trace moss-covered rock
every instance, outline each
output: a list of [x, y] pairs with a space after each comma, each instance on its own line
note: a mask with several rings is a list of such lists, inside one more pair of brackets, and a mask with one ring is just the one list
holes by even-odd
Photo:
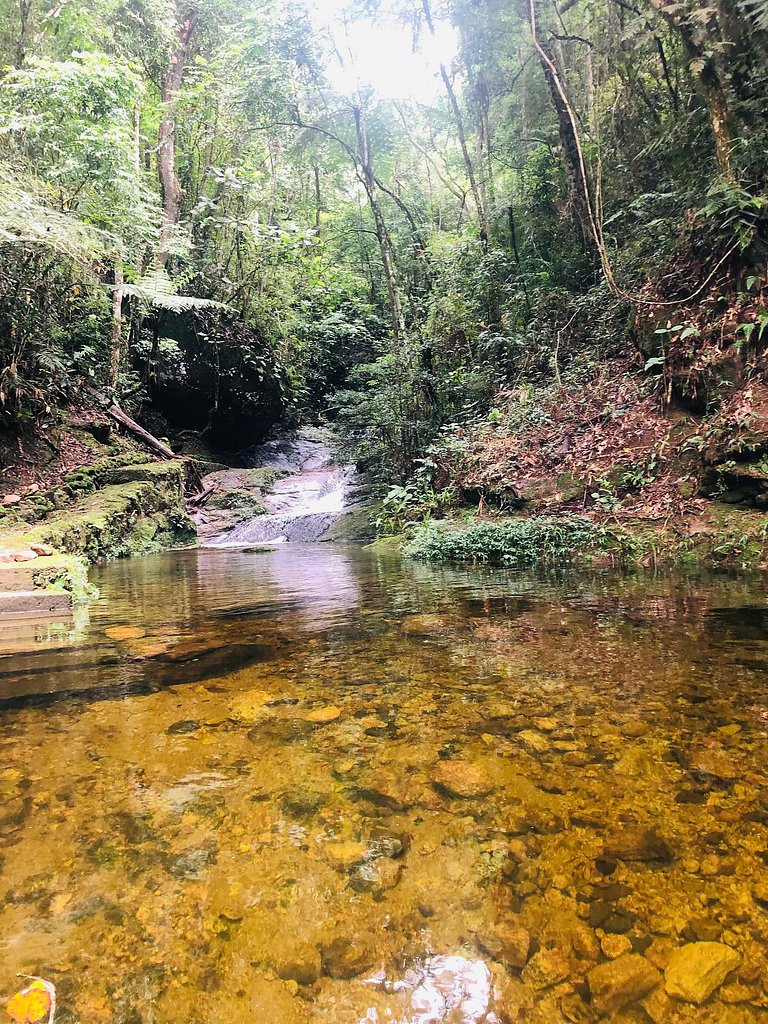
[[108, 485], [81, 499], [63, 514], [34, 528], [28, 535], [30, 540], [40, 540], [63, 552], [81, 554], [89, 561], [145, 552], [194, 540], [195, 528], [184, 512], [184, 491], [186, 468], [182, 461], [153, 464], [146, 479]]

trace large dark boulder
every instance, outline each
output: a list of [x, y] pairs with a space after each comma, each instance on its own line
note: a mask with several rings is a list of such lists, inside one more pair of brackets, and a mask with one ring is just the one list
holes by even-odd
[[148, 373], [152, 403], [174, 427], [204, 431], [213, 444], [228, 450], [238, 450], [262, 440], [282, 416], [288, 402], [289, 388], [286, 376], [268, 342], [256, 328], [239, 322], [235, 316], [225, 311], [195, 310], [182, 313], [163, 312], [155, 328], [159, 343], [154, 344], [140, 367]]

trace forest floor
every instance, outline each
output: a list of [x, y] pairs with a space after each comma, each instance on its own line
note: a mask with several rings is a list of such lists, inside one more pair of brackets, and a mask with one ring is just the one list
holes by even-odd
[[733, 565], [768, 566], [766, 535], [768, 503], [768, 387], [756, 378], [731, 386], [714, 413], [697, 412], [677, 401], [664, 402], [657, 392], [662, 378], [649, 381], [631, 360], [615, 360], [578, 379], [539, 388], [523, 387], [500, 396], [499, 409], [479, 428], [454, 434], [438, 457], [437, 486], [452, 482], [463, 502], [473, 503], [479, 520], [497, 521], [509, 515], [578, 516], [600, 524], [626, 529], [643, 538], [665, 538], [677, 555], [696, 551], [705, 561]]

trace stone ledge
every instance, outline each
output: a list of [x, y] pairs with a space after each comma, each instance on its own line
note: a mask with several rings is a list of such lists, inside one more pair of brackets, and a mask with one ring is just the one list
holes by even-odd
[[68, 615], [72, 608], [72, 594], [64, 592], [52, 592], [39, 589], [34, 590], [0, 591], [0, 626], [9, 618], [15, 619], [33, 615]]

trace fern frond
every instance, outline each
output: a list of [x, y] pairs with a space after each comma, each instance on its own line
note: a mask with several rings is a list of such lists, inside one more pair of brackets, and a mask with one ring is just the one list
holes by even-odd
[[45, 203], [41, 189], [36, 193], [34, 180], [27, 177], [24, 188], [20, 185], [11, 169], [0, 163], [0, 244], [44, 245], [81, 263], [88, 262], [119, 249], [118, 241], [106, 232], [95, 229], [74, 216], [53, 209]]
[[136, 285], [121, 285], [122, 294], [136, 297], [152, 307], [174, 312], [182, 312], [199, 308], [212, 308], [227, 309], [226, 304], [213, 300], [177, 294], [177, 287], [168, 274], [164, 267], [158, 266], [147, 272]]
[[768, 31], [768, 0], [739, 0], [739, 4], [744, 12], [759, 29]]

